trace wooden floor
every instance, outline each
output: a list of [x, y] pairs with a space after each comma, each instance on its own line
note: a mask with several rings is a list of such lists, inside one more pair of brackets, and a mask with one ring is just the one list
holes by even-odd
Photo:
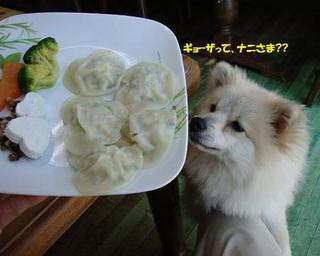
[[[157, 233], [154, 225], [150, 208], [145, 194], [137, 194], [124, 196], [100, 197], [90, 208], [60, 239], [46, 254], [54, 256], [67, 255], [111, 255], [118, 256], [123, 255], [138, 256], [161, 255], [161, 248]], [[289, 40], [289, 54], [295, 58], [297, 71], [295, 78], [292, 82], [286, 84], [267, 78], [252, 70], [248, 70], [249, 76], [264, 87], [278, 92], [286, 97], [301, 102], [306, 98], [308, 91], [314, 80], [314, 68], [320, 68], [320, 62], [312, 48], [313, 36], [312, 32], [306, 36], [308, 18], [299, 16], [299, 9], [295, 9], [291, 12], [285, 13], [274, 11], [264, 15], [264, 8], [255, 10], [255, 15], [250, 14], [250, 10], [244, 10], [245, 17], [240, 20], [241, 28], [237, 32], [246, 32], [247, 36], [255, 41]], [[306, 178], [296, 199], [294, 206], [289, 210], [288, 219], [293, 255], [298, 256], [315, 256], [320, 255], [320, 163], [319, 159], [320, 153], [320, 99], [311, 108], [307, 109], [309, 116], [312, 139], [309, 155], [309, 163], [306, 173]], [[188, 218], [185, 210], [183, 208], [183, 220], [188, 249], [193, 252], [196, 235], [196, 225]], [[208, 59], [198, 57], [203, 69], [201, 88], [196, 96], [190, 103], [190, 110], [206, 95], [206, 73], [209, 67], [204, 64]], [[175, 30], [182, 42], [196, 36], [196, 33], [188, 35], [184, 30]], [[183, 178], [180, 177], [181, 190], [183, 190]], [[282, 56], [276, 56], [280, 61]]]

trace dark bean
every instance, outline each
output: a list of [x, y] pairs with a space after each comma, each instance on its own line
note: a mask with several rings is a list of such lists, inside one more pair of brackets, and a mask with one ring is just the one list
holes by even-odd
[[4, 141], [4, 147], [5, 145], [8, 149], [10, 147], [11, 141], [7, 139], [7, 140]]
[[9, 161], [15, 161], [19, 160], [19, 158], [15, 153], [11, 153], [8, 157]]
[[21, 157], [25, 156], [23, 152], [19, 149], [20, 150], [15, 153], [20, 157]]
[[17, 155], [21, 155], [21, 153], [22, 153], [18, 144], [12, 143], [11, 142], [10, 148], [9, 148], [11, 152], [17, 154]]
[[9, 106], [7, 107], [14, 107], [18, 104], [14, 101], [9, 101], [7, 105]]

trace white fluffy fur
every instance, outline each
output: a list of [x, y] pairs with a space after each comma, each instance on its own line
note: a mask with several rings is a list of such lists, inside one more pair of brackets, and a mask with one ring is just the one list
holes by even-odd
[[[224, 62], [219, 62], [211, 73], [209, 81], [209, 91], [207, 99], [195, 111], [194, 115], [206, 119], [207, 128], [199, 136], [198, 141], [191, 141], [185, 167], [188, 180], [196, 189], [206, 211], [218, 208], [227, 215], [248, 216], [260, 216], [273, 234], [286, 255], [291, 255], [286, 220], [286, 210], [292, 203], [305, 165], [308, 146], [308, 133], [306, 117], [301, 106], [264, 89], [249, 79], [243, 71]], [[230, 127], [230, 123], [235, 120], [239, 121], [245, 132], [236, 132]], [[210, 112], [210, 104], [216, 104], [215, 112]]]

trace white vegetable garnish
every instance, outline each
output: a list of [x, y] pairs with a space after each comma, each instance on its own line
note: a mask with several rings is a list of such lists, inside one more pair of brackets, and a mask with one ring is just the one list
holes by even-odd
[[45, 104], [44, 99], [38, 94], [33, 92], [29, 92], [24, 98], [21, 102], [17, 104], [15, 111], [18, 117], [11, 120], [8, 124], [6, 128], [5, 133], [9, 140], [19, 145], [22, 152], [28, 157], [34, 159], [38, 159], [43, 155], [49, 144], [51, 133], [51, 129], [49, 123], [45, 119], [46, 115]]
[[44, 99], [38, 94], [33, 92], [29, 92], [21, 102], [17, 104], [16, 108], [16, 112], [17, 116], [25, 116], [32, 117], [45, 118], [46, 114], [45, 105]]
[[174, 95], [176, 88], [174, 78], [170, 71], [160, 64], [145, 62], [141, 62], [126, 70], [120, 80], [120, 90], [117, 92], [116, 99], [126, 105], [130, 113], [133, 113], [145, 109], [158, 109], [168, 104], [170, 100]]
[[170, 111], [158, 110], [145, 110], [133, 114], [129, 116], [129, 124], [131, 136], [132, 140], [134, 140], [144, 152], [144, 161], [143, 166], [144, 168], [149, 167], [153, 165], [162, 158], [167, 151], [170, 147], [172, 143], [177, 119], [176, 113], [174, 110]]
[[51, 129], [48, 123], [44, 120], [39, 118], [29, 117], [19, 117], [11, 120], [8, 124], [6, 128], [5, 133], [9, 140], [19, 145], [21, 150], [24, 154], [30, 158], [35, 159], [40, 158], [48, 147], [51, 135]]

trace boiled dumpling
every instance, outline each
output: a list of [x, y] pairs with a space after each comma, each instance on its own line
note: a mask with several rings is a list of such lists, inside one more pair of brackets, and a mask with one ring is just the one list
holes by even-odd
[[107, 50], [97, 50], [93, 52], [88, 56], [89, 57], [77, 59], [70, 64], [67, 69], [65, 73], [65, 86], [72, 92], [79, 95], [86, 96], [97, 96], [106, 94], [112, 92], [117, 89], [119, 82], [120, 77], [125, 69], [125, 63], [121, 56], [111, 51]]
[[93, 99], [97, 101], [98, 100], [101, 98], [94, 97], [90, 97], [74, 96], [75, 97], [71, 97], [65, 101], [61, 109], [61, 117], [63, 121], [64, 125], [71, 124], [78, 124], [77, 116], [76, 115], [75, 106], [79, 103], [89, 101]]
[[[96, 162], [97, 158], [97, 153], [95, 153], [93, 152], [87, 155], [77, 155], [73, 154], [68, 151], [66, 152], [67, 156], [67, 159], [70, 165], [77, 171], [83, 171], [87, 169], [93, 165]], [[102, 148], [101, 150], [103, 150]]]
[[99, 138], [104, 139], [105, 143], [110, 144], [114, 143], [119, 140], [121, 136], [120, 131], [128, 116], [128, 112], [126, 108], [122, 103], [115, 101], [88, 101], [77, 104], [75, 107], [78, 121], [81, 126], [85, 131], [88, 136], [92, 138]]
[[128, 110], [132, 113], [144, 109], [158, 109], [168, 104], [171, 98], [173, 97], [176, 90], [173, 76], [170, 71], [160, 64], [145, 62], [141, 62], [126, 70], [120, 80], [120, 88], [115, 98], [127, 106]]
[[100, 139], [93, 139], [87, 136], [83, 129], [78, 125], [70, 125], [70, 124], [63, 127], [63, 134], [64, 144], [67, 151], [75, 155], [82, 155], [87, 154], [101, 150], [107, 143]]
[[125, 106], [121, 103], [117, 101], [105, 101], [104, 99], [96, 97], [82, 97], [76, 96], [66, 101], [62, 109], [61, 114], [64, 124], [78, 125], [83, 129], [84, 135], [90, 137], [88, 138], [94, 140], [98, 139], [102, 140], [104, 144], [112, 144], [118, 141], [121, 136], [120, 131], [128, 116], [128, 112]]
[[141, 169], [143, 155], [141, 150], [138, 146], [134, 146], [119, 148], [113, 145], [106, 147], [103, 151], [87, 156], [91, 159], [87, 161], [83, 160], [83, 164], [87, 164], [89, 162], [94, 162], [91, 166], [78, 173], [73, 180], [76, 187], [81, 194], [90, 195], [101, 194], [108, 193], [126, 184], [134, 178], [137, 170]]
[[[110, 193], [131, 181], [139, 169], [151, 167], [161, 160], [172, 144], [177, 120], [176, 110], [168, 111], [162, 109], [169, 104], [176, 92], [176, 86], [172, 73], [160, 64], [142, 62], [125, 71], [125, 64], [121, 57], [114, 53], [106, 50], [99, 50], [92, 53], [86, 58], [78, 59], [70, 64], [65, 74], [66, 87], [76, 94], [81, 95], [69, 99], [64, 103], [61, 113], [64, 125], [64, 142], [68, 161], [71, 166], [78, 171], [74, 177], [73, 182], [78, 191], [84, 195], [94, 195]], [[112, 92], [119, 89], [115, 94], [116, 100], [109, 101], [97, 96]]]
[[131, 137], [139, 146], [143, 150], [144, 154], [143, 165], [144, 168], [151, 166], [161, 159], [170, 147], [172, 143], [174, 135], [176, 124], [177, 118], [175, 110], [168, 111], [162, 110], [144, 110], [130, 115], [129, 120], [129, 124]]

